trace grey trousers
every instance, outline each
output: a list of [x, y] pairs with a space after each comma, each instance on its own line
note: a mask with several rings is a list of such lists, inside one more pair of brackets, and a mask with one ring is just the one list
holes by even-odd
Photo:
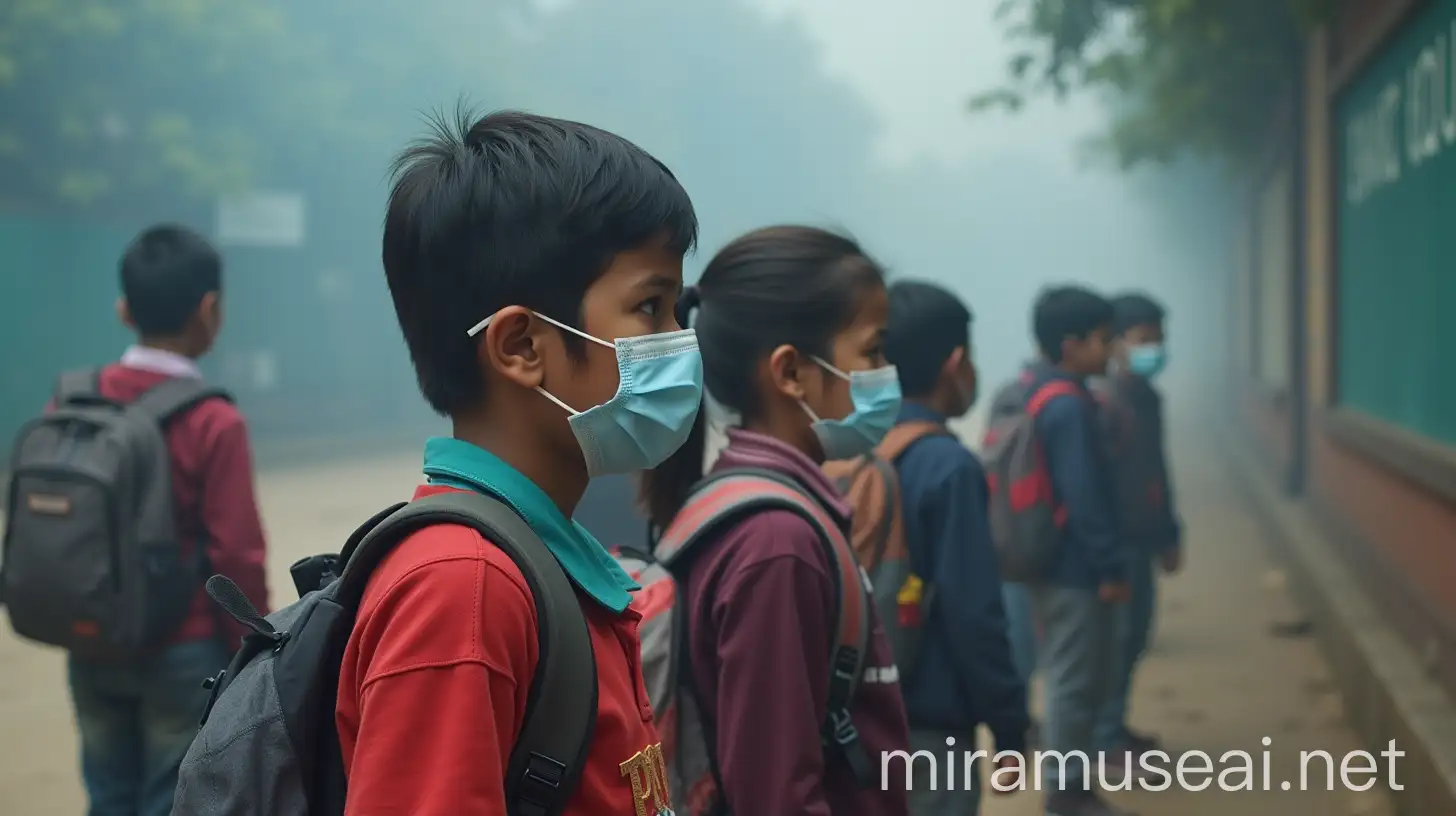
[[1119, 648], [1119, 664], [1114, 684], [1099, 715], [1095, 741], [1101, 750], [1122, 753], [1125, 749], [1129, 732], [1127, 723], [1134, 677], [1138, 666], [1148, 647], [1153, 629], [1157, 600], [1157, 578], [1152, 556], [1139, 551], [1130, 560], [1131, 600], [1117, 609], [1117, 633]]
[[1039, 752], [1056, 752], [1061, 756], [1042, 756], [1038, 767], [1027, 766], [1033, 784], [1040, 772], [1042, 792], [1079, 789], [1096, 780], [1097, 766], [1095, 731], [1100, 714], [1114, 689], [1120, 664], [1117, 607], [1100, 601], [1095, 590], [1052, 586], [1032, 586], [1030, 590], [1033, 611], [1044, 632], [1039, 665], [1043, 675], [1045, 718]]
[[[978, 816], [981, 793], [981, 774], [986, 760], [976, 759], [968, 774], [965, 762], [976, 750], [976, 733], [929, 730], [911, 730], [911, 752], [925, 751], [937, 758], [933, 765], [922, 758], [911, 763], [913, 788], [908, 795], [910, 816]], [[947, 737], [954, 737], [954, 745], [947, 746]]]

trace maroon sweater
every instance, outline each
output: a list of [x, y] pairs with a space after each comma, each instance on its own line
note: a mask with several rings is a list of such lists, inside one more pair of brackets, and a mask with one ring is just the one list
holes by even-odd
[[[254, 491], [253, 468], [246, 427], [239, 411], [223, 399], [205, 400], [174, 418], [167, 428], [166, 439], [170, 455], [177, 530], [186, 556], [197, 542], [205, 542], [212, 572], [232, 579], [261, 613], [268, 613], [268, 596], [265, 572], [265, 540]], [[234, 649], [241, 640], [244, 629], [225, 615], [199, 585], [192, 607], [174, 637], [174, 642], [201, 640], [217, 635], [220, 623], [226, 627], [222, 634]], [[167, 377], [158, 372], [115, 364], [104, 367], [99, 381], [102, 396], [127, 403]]]
[[[864, 677], [850, 709], [876, 777], [870, 788], [860, 788], [844, 760], [826, 756], [819, 734], [827, 713], [829, 662], [837, 601], [831, 565], [813, 526], [793, 512], [774, 510], [754, 514], [724, 531], [694, 558], [687, 579], [689, 646], [694, 681], [707, 718], [716, 725], [716, 753], [726, 798], [733, 813], [793, 816], [904, 816], [907, 812], [903, 761], [890, 762], [891, 779], [879, 780], [882, 752], [907, 749], [908, 730], [890, 646], [878, 621], [874, 621]], [[788, 475], [810, 489], [831, 514], [848, 523], [850, 510], [815, 463], [791, 446], [756, 433], [734, 430], [715, 468], [755, 466]]]

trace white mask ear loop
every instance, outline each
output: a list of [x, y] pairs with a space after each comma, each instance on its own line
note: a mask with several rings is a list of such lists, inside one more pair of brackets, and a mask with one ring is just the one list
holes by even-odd
[[[849, 381], [850, 376], [816, 355], [809, 355], [809, 359], [830, 373], [844, 380]], [[801, 399], [798, 403], [801, 407], [811, 419], [812, 422], [820, 422], [821, 418], [808, 406], [807, 402]]]
[[[615, 344], [604, 341], [533, 310], [533, 315], [559, 328], [577, 335], [585, 339], [611, 349], [616, 349]], [[574, 409], [538, 385], [534, 390], [565, 411], [571, 416], [578, 416], [581, 412]], [[492, 314], [468, 330], [467, 335], [473, 337], [485, 330], [496, 315]]]
[[[566, 331], [573, 333], [587, 340], [612, 349], [616, 348], [615, 344], [600, 339], [533, 310], [532, 314], [536, 317]], [[486, 329], [497, 315], [493, 314], [476, 324], [467, 331], [467, 335], [473, 337]]]
[[534, 390], [567, 412], [571, 416], [576, 416], [581, 413], [568, 405], [538, 385]]
[[847, 373], [817, 356], [810, 355], [810, 359], [827, 371], [845, 381], [851, 381], [852, 377]]

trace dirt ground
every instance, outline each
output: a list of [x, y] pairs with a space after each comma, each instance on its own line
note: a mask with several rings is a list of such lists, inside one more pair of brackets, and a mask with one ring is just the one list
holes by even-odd
[[[1220, 455], [1196, 443], [1182, 445], [1177, 452], [1179, 489], [1188, 532], [1189, 570], [1164, 584], [1156, 646], [1138, 680], [1133, 717], [1135, 727], [1161, 735], [1171, 752], [1198, 750], [1210, 755], [1219, 771], [1226, 751], [1248, 751], [1259, 768], [1263, 737], [1270, 738], [1270, 792], [1179, 791], [1118, 793], [1112, 798], [1144, 816], [1390, 816], [1389, 802], [1378, 792], [1326, 791], [1322, 762], [1310, 764], [1310, 791], [1299, 791], [1301, 751], [1325, 750], [1338, 759], [1358, 746], [1343, 719], [1340, 700], [1312, 638], [1274, 636], [1272, 627], [1298, 620], [1300, 614], [1286, 595], [1281, 574], [1270, 566], [1256, 526], [1238, 500]], [[85, 802], [76, 771], [76, 746], [60, 654], [18, 641], [6, 625], [0, 627], [0, 768], [0, 813], [4, 816], [55, 816], [84, 813]], [[274, 600], [285, 602], [293, 596], [286, 567], [300, 555], [337, 548], [354, 525], [388, 503], [407, 497], [417, 478], [417, 456], [410, 454], [265, 473], [259, 484], [272, 548], [271, 573]], [[987, 797], [986, 816], [1036, 816], [1041, 813], [1038, 793]], [[1293, 791], [1281, 791], [1282, 781], [1292, 782]]]

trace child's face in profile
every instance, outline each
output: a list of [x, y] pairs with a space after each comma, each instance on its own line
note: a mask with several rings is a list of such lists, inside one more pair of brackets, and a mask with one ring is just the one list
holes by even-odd
[[1068, 337], [1063, 341], [1063, 357], [1064, 367], [1080, 376], [1095, 376], [1105, 373], [1111, 356], [1111, 327], [1103, 326], [1095, 329], [1084, 338]]
[[[877, 286], [864, 295], [853, 320], [831, 340], [829, 362], [845, 373], [879, 368], [887, 364], [884, 354], [884, 339], [889, 313], [888, 295], [886, 289]], [[834, 419], [847, 417], [854, 409], [848, 382], [811, 364], [808, 368], [821, 381], [818, 389], [810, 389], [809, 405], [819, 416]]]
[[1130, 327], [1124, 334], [1124, 339], [1127, 345], [1132, 346], [1152, 344], [1156, 345], [1165, 342], [1164, 329], [1161, 323], [1143, 324]]
[[[680, 330], [674, 313], [682, 287], [682, 255], [665, 246], [665, 242], [654, 242], [650, 245], [620, 253], [614, 257], [606, 272], [588, 288], [582, 302], [582, 331], [608, 343], [618, 339]], [[574, 360], [574, 373], [570, 382], [560, 386], [554, 395], [581, 410], [605, 403], [615, 395], [619, 385], [616, 357], [611, 349], [588, 342], [584, 351], [585, 359]]]
[[1164, 330], [1161, 322], [1152, 324], [1141, 324], [1129, 327], [1118, 339], [1115, 345], [1115, 354], [1120, 363], [1127, 363], [1129, 350], [1135, 347], [1147, 345], [1162, 345], [1165, 341]]

